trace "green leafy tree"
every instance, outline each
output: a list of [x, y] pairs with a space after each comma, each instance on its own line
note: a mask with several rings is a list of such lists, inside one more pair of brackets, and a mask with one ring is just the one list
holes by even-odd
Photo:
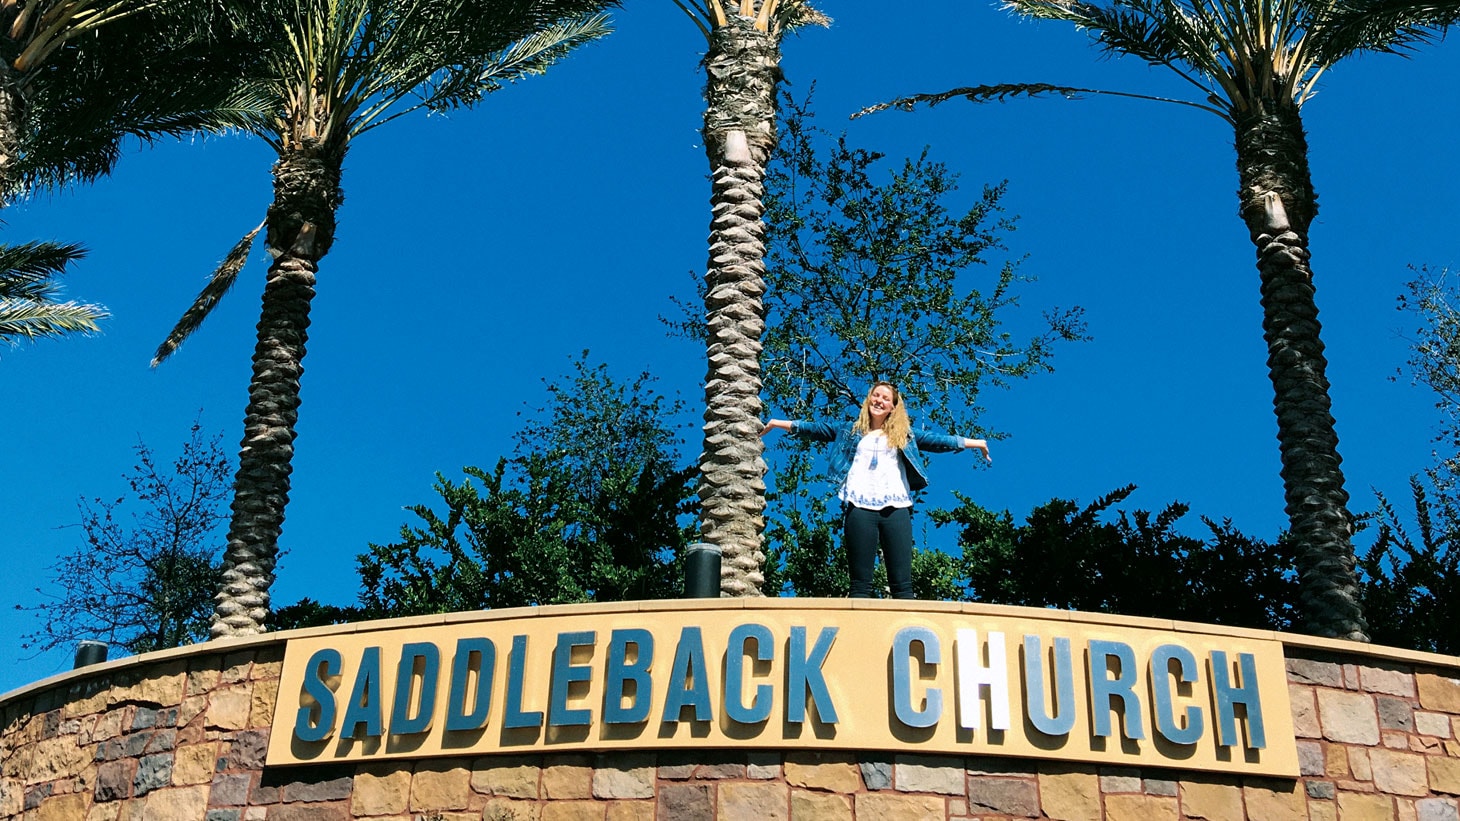
[[334, 242], [337, 211], [343, 199], [342, 174], [345, 155], [356, 138], [397, 118], [423, 109], [440, 110], [473, 104], [510, 81], [540, 72], [576, 47], [606, 34], [606, 19], [600, 12], [611, 0], [535, 0], [506, 4], [489, 0], [261, 0], [241, 6], [235, 33], [251, 62], [236, 96], [251, 103], [246, 130], [275, 149], [274, 198], [262, 225], [240, 241], [158, 351], [154, 364], [169, 355], [202, 321], [235, 280], [260, 229], [273, 258], [265, 283], [224, 567], [225, 573], [212, 632], [215, 637], [253, 634], [263, 630], [289, 490], [303, 360], [318, 266]]
[[467, 480], [457, 483], [438, 475], [436, 488], [443, 511], [422, 504], [408, 508], [420, 522], [403, 526], [397, 543], [371, 546], [359, 559], [361, 580], [360, 609], [366, 617], [385, 617], [558, 603], [666, 598], [679, 595], [681, 576], [678, 558], [693, 535], [681, 520], [693, 514], [693, 467], [679, 464], [679, 438], [671, 421], [684, 413], [682, 405], [655, 393], [647, 373], [626, 385], [612, 379], [603, 365], [589, 366], [585, 353], [566, 382], [549, 385], [549, 402], [519, 431], [514, 458], [500, 460], [492, 471], [466, 467]]
[[[1031, 280], [1019, 273], [1017, 260], [999, 260], [1015, 221], [1002, 212], [1003, 185], [989, 186], [972, 196], [959, 192], [957, 176], [926, 154], [891, 164], [883, 154], [854, 146], [813, 126], [810, 102], [783, 101], [782, 138], [767, 177], [767, 273], [764, 390], [766, 401], [793, 418], [844, 418], [855, 411], [872, 381], [892, 378], [917, 414], [915, 422], [973, 436], [988, 432], [979, 424], [979, 393], [1049, 370], [1056, 343], [1084, 338], [1080, 310], [1052, 311], [1036, 321], [1038, 327], [1022, 339], [1008, 323], [1019, 320], [1019, 290]], [[771, 577], [801, 595], [843, 595], [847, 587], [837, 512], [829, 508], [812, 445], [784, 438], [775, 458], [774, 507], [768, 533], [786, 570]], [[694, 330], [688, 309], [679, 331]]]
[[1297, 583], [1292, 544], [1283, 538], [1271, 543], [1246, 537], [1228, 523], [1202, 519], [1209, 534], [1204, 540], [1180, 533], [1176, 528], [1189, 507], [1174, 502], [1157, 513], [1118, 511], [1112, 519], [1110, 512], [1136, 489], [1128, 485], [1081, 507], [1076, 501], [1055, 499], [1032, 510], [1022, 525], [1008, 512], [993, 512], [964, 497], [954, 510], [933, 512], [934, 521], [956, 527], [962, 551], [958, 575], [970, 601], [1101, 612], [1280, 630], [1292, 627]]
[[212, 596], [219, 582], [223, 508], [228, 496], [230, 467], [217, 436], [207, 437], [197, 423], [172, 464], [160, 463], [144, 444], [136, 445], [137, 464], [123, 476], [130, 491], [110, 501], [99, 498], [80, 502], [82, 544], [52, 567], [54, 592], [36, 591], [46, 599], [34, 607], [16, 607], [36, 613], [41, 627], [24, 638], [23, 647], [44, 651], [85, 639], [99, 639], [135, 654], [204, 641], [212, 609]]
[[764, 317], [761, 299], [765, 291], [765, 168], [776, 146], [776, 94], [780, 77], [780, 45], [783, 34], [800, 26], [830, 22], [803, 0], [673, 0], [694, 22], [705, 38], [706, 107], [702, 137], [711, 168], [711, 221], [704, 293], [704, 334], [709, 368], [705, 383], [704, 439], [700, 461], [701, 539], [722, 550], [722, 593], [732, 596], [761, 596], [766, 558], [763, 551], [765, 467], [762, 457], [760, 356]]
[[1453, 492], [1453, 483], [1445, 483], [1436, 470], [1429, 471], [1428, 484], [1418, 476], [1410, 477], [1410, 492], [1415, 516], [1409, 524], [1385, 495], [1378, 494], [1379, 507], [1370, 522], [1376, 533], [1375, 541], [1360, 558], [1359, 565], [1363, 575], [1364, 604], [1374, 642], [1448, 654], [1460, 653], [1460, 625], [1453, 615], [1455, 604], [1460, 601], [1460, 510]]
[[70, 264], [85, 254], [79, 246], [49, 243], [0, 246], [0, 339], [13, 342], [21, 339], [30, 340], [73, 333], [90, 333], [98, 330], [97, 322], [107, 316], [105, 309], [96, 305], [57, 300], [59, 287], [55, 280]]
[[[1273, 4], [1256, 0], [1177, 0], [1162, 3], [1134, 0], [1006, 0], [1005, 7], [1027, 17], [1066, 21], [1088, 31], [1103, 51], [1136, 57], [1171, 70], [1195, 89], [1195, 99], [1170, 99], [1120, 92], [1123, 96], [1179, 103], [1214, 114], [1233, 130], [1237, 157], [1239, 212], [1256, 251], [1262, 305], [1290, 531], [1298, 550], [1305, 628], [1318, 635], [1367, 640], [1354, 567], [1353, 526], [1337, 446], [1309, 253], [1309, 228], [1318, 212], [1301, 112], [1326, 70], [1358, 52], [1392, 49], [1412, 40], [1418, 27], [1436, 24], [1443, 17], [1412, 3], [1408, 17], [1367, 15], [1368, 26], [1355, 23], [1357, 4], [1325, 0]], [[961, 88], [937, 94], [914, 95], [869, 109], [904, 108], [962, 98], [977, 102], [1047, 94], [1069, 97], [1114, 92], [1047, 84], [1007, 84]], [[1403, 11], [1399, 4], [1388, 4], [1390, 12]]]

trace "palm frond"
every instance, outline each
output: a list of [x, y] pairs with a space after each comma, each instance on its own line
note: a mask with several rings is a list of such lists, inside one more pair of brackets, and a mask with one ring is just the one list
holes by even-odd
[[100, 306], [67, 301], [63, 303], [0, 299], [0, 340], [34, 339], [77, 333], [94, 333], [99, 331], [99, 321], [108, 317], [107, 311]]
[[1404, 53], [1420, 46], [1437, 42], [1449, 27], [1460, 24], [1460, 3], [1455, 0], [1342, 0], [1333, 4], [1320, 27], [1315, 29], [1315, 48], [1326, 62], [1331, 63], [1358, 51], [1373, 50], [1395, 53]]
[[0, 299], [15, 300], [44, 300], [52, 298], [58, 286], [52, 279], [63, 273], [69, 264], [84, 257], [86, 252], [79, 244], [62, 244], [46, 242], [31, 242], [18, 245], [0, 245]]
[[265, 224], [261, 224], [243, 237], [230, 251], [211, 276], [209, 281], [166, 338], [159, 346], [151, 362], [151, 367], [156, 367], [178, 349], [189, 336], [201, 326], [213, 309], [232, 287], [235, 283], [250, 254], [254, 240]]
[[98, 321], [108, 316], [105, 308], [92, 304], [54, 301], [60, 289], [53, 279], [63, 273], [70, 263], [83, 257], [86, 252], [79, 245], [44, 242], [32, 242], [19, 245], [0, 246], [0, 340], [30, 339], [74, 333], [89, 333], [98, 331]]
[[1231, 116], [1223, 109], [1190, 101], [1135, 93], [1036, 83], [1021, 83], [962, 87], [943, 92], [910, 95], [864, 108], [851, 116], [852, 119], [890, 109], [912, 111], [919, 105], [933, 107], [952, 99], [961, 98], [974, 103], [1003, 102], [1016, 97], [1038, 97], [1052, 94], [1073, 100], [1088, 95], [1111, 96], [1182, 105], [1210, 112], [1230, 122]]
[[[544, 72], [553, 64], [580, 46], [606, 36], [612, 31], [608, 14], [596, 13], [553, 22], [498, 51], [485, 55], [467, 70], [455, 65], [450, 70], [437, 70], [429, 79], [402, 77], [391, 93], [381, 95], [357, 117], [351, 133], [353, 137], [424, 107], [439, 111], [469, 105], [509, 83]], [[415, 94], [418, 101], [411, 105], [391, 110], [406, 94]]]

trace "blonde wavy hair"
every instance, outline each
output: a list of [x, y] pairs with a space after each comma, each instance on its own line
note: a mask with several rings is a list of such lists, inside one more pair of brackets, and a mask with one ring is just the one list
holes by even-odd
[[864, 435], [872, 429], [870, 407], [872, 393], [879, 387], [887, 387], [893, 393], [893, 407], [883, 424], [882, 431], [887, 437], [889, 446], [900, 449], [906, 446], [910, 439], [910, 421], [900, 393], [894, 384], [884, 381], [880, 381], [873, 384], [862, 404], [860, 412], [854, 427], [856, 433]]

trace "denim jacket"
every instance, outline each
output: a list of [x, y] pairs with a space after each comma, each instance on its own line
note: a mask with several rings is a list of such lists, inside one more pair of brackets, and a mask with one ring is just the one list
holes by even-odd
[[[834, 443], [830, 453], [830, 466], [833, 473], [844, 480], [850, 470], [861, 436], [855, 432], [852, 425], [833, 427], [824, 423], [805, 420], [796, 420], [791, 423], [791, 433], [800, 438], [815, 441]], [[928, 486], [920, 449], [933, 453], [955, 452], [963, 448], [963, 438], [958, 436], [913, 431], [909, 442], [899, 452], [906, 471], [910, 491], [921, 491]]]

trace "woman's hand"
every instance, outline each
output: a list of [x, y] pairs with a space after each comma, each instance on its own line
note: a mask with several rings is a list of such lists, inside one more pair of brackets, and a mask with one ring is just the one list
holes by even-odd
[[766, 423], [760, 434], [762, 438], [774, 429], [791, 430], [791, 424], [788, 420], [774, 419], [769, 419]]
[[986, 440], [982, 439], [964, 439], [964, 447], [979, 450], [982, 454], [987, 463], [991, 464], [992, 460]]

